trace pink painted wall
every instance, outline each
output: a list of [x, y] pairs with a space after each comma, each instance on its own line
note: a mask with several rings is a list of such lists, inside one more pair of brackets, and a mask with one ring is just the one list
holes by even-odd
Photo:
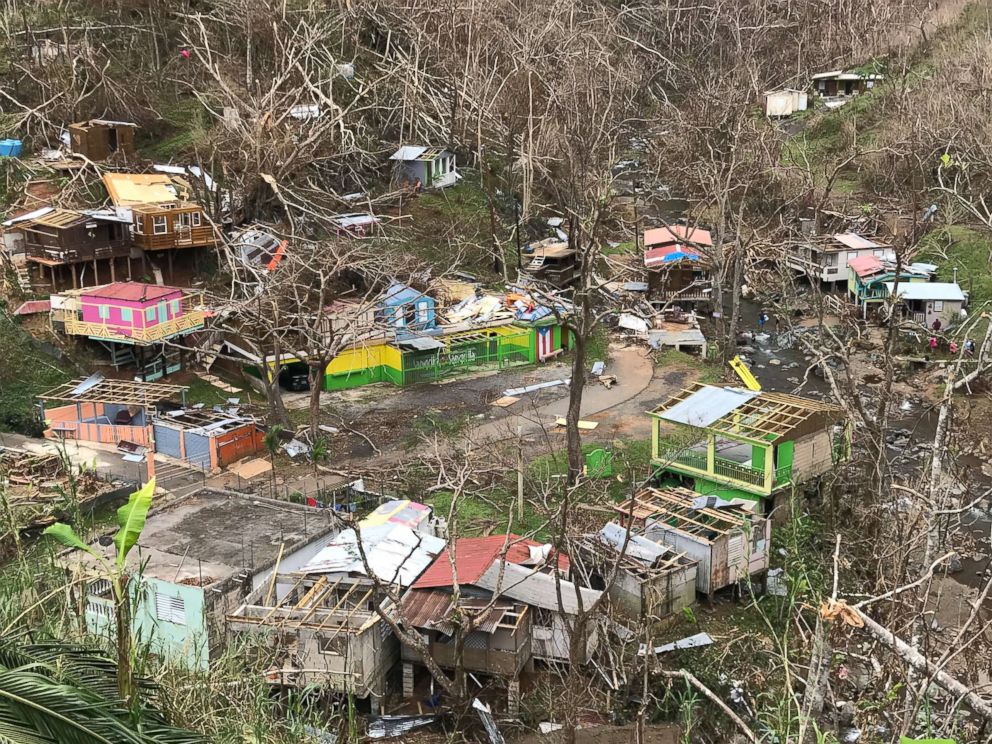
[[[182, 315], [182, 291], [177, 291], [154, 301], [141, 302], [117, 299], [81, 296], [82, 321], [86, 322], [105, 323], [116, 328], [126, 335], [129, 328], [141, 328], [152, 327]], [[164, 317], [160, 317], [159, 307], [164, 302]], [[99, 308], [106, 308], [106, 317], [101, 317]], [[151, 321], [146, 315], [149, 309], [153, 310]], [[128, 309], [131, 313], [130, 320], [124, 318]]]

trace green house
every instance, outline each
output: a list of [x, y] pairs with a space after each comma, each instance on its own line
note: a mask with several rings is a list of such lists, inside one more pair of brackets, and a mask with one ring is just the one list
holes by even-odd
[[[848, 259], [848, 293], [859, 308], [863, 317], [867, 318], [870, 310], [885, 303], [890, 294], [886, 284], [895, 281], [897, 274], [894, 262], [883, 260], [871, 254]], [[899, 284], [928, 282], [931, 275], [916, 266], [903, 267], [898, 273]]]
[[697, 383], [674, 396], [649, 414], [652, 418], [652, 464], [657, 474], [671, 485], [689, 486], [701, 494], [758, 500], [825, 473], [850, 455], [850, 427], [843, 408], [815, 400], [784, 394]]

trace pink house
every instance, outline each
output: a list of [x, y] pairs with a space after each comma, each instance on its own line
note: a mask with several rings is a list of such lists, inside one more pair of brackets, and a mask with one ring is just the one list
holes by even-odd
[[63, 303], [66, 333], [139, 345], [157, 342], [193, 331], [203, 326], [205, 313], [196, 308], [198, 296], [180, 288], [132, 282], [117, 282], [80, 291], [71, 303]]

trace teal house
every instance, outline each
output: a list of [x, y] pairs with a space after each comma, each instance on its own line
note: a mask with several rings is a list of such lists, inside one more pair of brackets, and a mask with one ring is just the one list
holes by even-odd
[[[249, 592], [270, 582], [277, 561], [279, 573], [295, 571], [306, 563], [338, 533], [327, 511], [306, 506], [213, 489], [203, 489], [150, 512], [140, 538], [128, 559], [132, 571], [128, 583], [132, 601], [132, 634], [137, 645], [170, 662], [205, 671], [210, 660], [224, 648], [226, 634], [225, 615], [238, 606]], [[88, 633], [112, 643], [116, 630], [113, 595], [101, 564], [92, 557], [80, 551], [66, 554], [66, 564], [86, 583], [85, 622]], [[109, 534], [90, 546], [112, 563], [115, 549]]]
[[663, 485], [687, 487], [703, 495], [715, 495], [728, 500], [737, 498], [760, 501], [825, 473], [850, 456], [850, 427], [843, 408], [816, 400], [785, 394], [698, 383], [679, 393], [649, 413], [652, 418], [652, 463], [656, 477]]
[[928, 265], [913, 264], [896, 271], [895, 263], [869, 254], [848, 259], [848, 293], [859, 309], [863, 318], [867, 318], [871, 310], [880, 306], [889, 298], [890, 294], [886, 284], [895, 282], [897, 276], [900, 284], [919, 283], [928, 282], [930, 277], [928, 269], [933, 268]]

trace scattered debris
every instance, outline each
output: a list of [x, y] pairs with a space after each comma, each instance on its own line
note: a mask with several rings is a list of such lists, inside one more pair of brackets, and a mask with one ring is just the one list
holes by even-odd
[[561, 379], [548, 382], [539, 383], [521, 388], [508, 389], [503, 391], [503, 395], [507, 397], [513, 397], [518, 396], [544, 389], [570, 384], [570, 378], [568, 379]]
[[503, 408], [509, 407], [520, 400], [520, 397], [508, 396], [504, 396], [493, 401], [491, 405]]
[[[598, 422], [580, 420], [576, 423], [579, 430], [593, 430], [597, 428], [599, 424]], [[560, 427], [563, 427], [567, 425], [566, 419], [562, 417], [556, 417], [555, 424]]]
[[[663, 645], [654, 647], [654, 654], [657, 655], [677, 650], [702, 647], [715, 643], [709, 634], [703, 632]], [[643, 657], [646, 653], [646, 644], [641, 644], [639, 648], [638, 655]]]

